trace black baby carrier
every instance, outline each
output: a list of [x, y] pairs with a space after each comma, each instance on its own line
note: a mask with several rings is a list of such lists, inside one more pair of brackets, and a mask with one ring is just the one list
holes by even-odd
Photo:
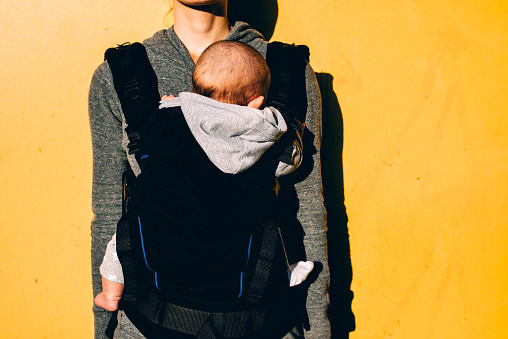
[[117, 226], [117, 251], [124, 274], [125, 287], [120, 307], [139, 330], [148, 338], [280, 338], [294, 327], [308, 326], [306, 322], [304, 286], [289, 287], [287, 258], [277, 219], [277, 199], [273, 189], [275, 185], [275, 171], [284, 149], [292, 153], [290, 130], [294, 116], [303, 122], [306, 110], [305, 83], [304, 75], [308, 49], [303, 46], [293, 47], [277, 43], [270, 44], [268, 52], [273, 58], [267, 60], [272, 72], [271, 104], [282, 112], [289, 126], [287, 135], [272, 147], [250, 168], [238, 174], [225, 174], [212, 164], [191, 133], [179, 107], [158, 109], [159, 96], [156, 76], [149, 62], [143, 45], [136, 43], [109, 49], [106, 53], [127, 124], [126, 130], [129, 140], [129, 152], [134, 155], [142, 172], [135, 178], [131, 171], [124, 174], [124, 195], [123, 216]]

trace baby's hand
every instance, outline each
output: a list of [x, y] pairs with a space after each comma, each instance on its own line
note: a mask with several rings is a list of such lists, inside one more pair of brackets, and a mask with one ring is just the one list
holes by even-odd
[[173, 95], [165, 95], [160, 99], [163, 100], [171, 100], [175, 98], [175, 96]]

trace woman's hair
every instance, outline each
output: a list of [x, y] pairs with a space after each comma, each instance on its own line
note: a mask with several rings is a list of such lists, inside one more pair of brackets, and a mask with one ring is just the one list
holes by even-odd
[[218, 101], [246, 106], [252, 100], [259, 96], [267, 97], [270, 84], [270, 73], [266, 62], [259, 52], [248, 45], [234, 41], [219, 41], [209, 46], [201, 55], [196, 64], [193, 75], [193, 92], [206, 96]]
[[163, 22], [166, 27], [170, 27], [174, 21], [173, 10], [173, 1], [171, 0], [163, 0], [168, 4], [169, 8], [169, 9], [164, 16], [163, 21]]

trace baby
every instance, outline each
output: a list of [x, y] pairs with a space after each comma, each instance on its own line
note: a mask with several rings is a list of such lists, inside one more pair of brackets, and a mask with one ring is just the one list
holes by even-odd
[[[287, 130], [287, 126], [280, 112], [272, 107], [262, 108], [270, 86], [270, 73], [264, 58], [254, 49], [248, 45], [232, 41], [220, 41], [209, 46], [198, 59], [192, 76], [193, 86], [193, 93], [180, 93], [179, 97], [164, 96], [160, 104], [160, 109], [180, 106], [188, 126], [196, 140], [205, 152], [212, 163], [223, 172], [234, 174], [239, 173], [254, 165], [267, 149], [271, 147]], [[103, 291], [95, 299], [96, 305], [111, 311], [116, 311], [123, 292], [123, 276], [121, 266], [116, 253], [116, 234], [109, 243], [101, 269]], [[301, 128], [293, 142], [291, 161], [279, 162], [275, 175], [280, 176], [289, 174], [300, 165], [302, 151], [301, 134], [304, 124], [299, 124]], [[313, 269], [313, 262], [299, 262], [290, 266], [288, 270], [290, 286], [299, 285]]]

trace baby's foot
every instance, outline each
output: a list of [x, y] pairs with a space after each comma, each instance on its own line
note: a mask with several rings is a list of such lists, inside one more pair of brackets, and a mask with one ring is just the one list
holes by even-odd
[[290, 265], [288, 271], [289, 279], [291, 287], [301, 284], [307, 278], [309, 274], [314, 268], [314, 263], [310, 261], [300, 261]]
[[105, 292], [102, 292], [96, 296], [94, 300], [94, 301], [96, 305], [109, 311], [114, 311], [118, 310], [118, 305], [120, 298], [114, 298], [108, 297], [103, 293]]

